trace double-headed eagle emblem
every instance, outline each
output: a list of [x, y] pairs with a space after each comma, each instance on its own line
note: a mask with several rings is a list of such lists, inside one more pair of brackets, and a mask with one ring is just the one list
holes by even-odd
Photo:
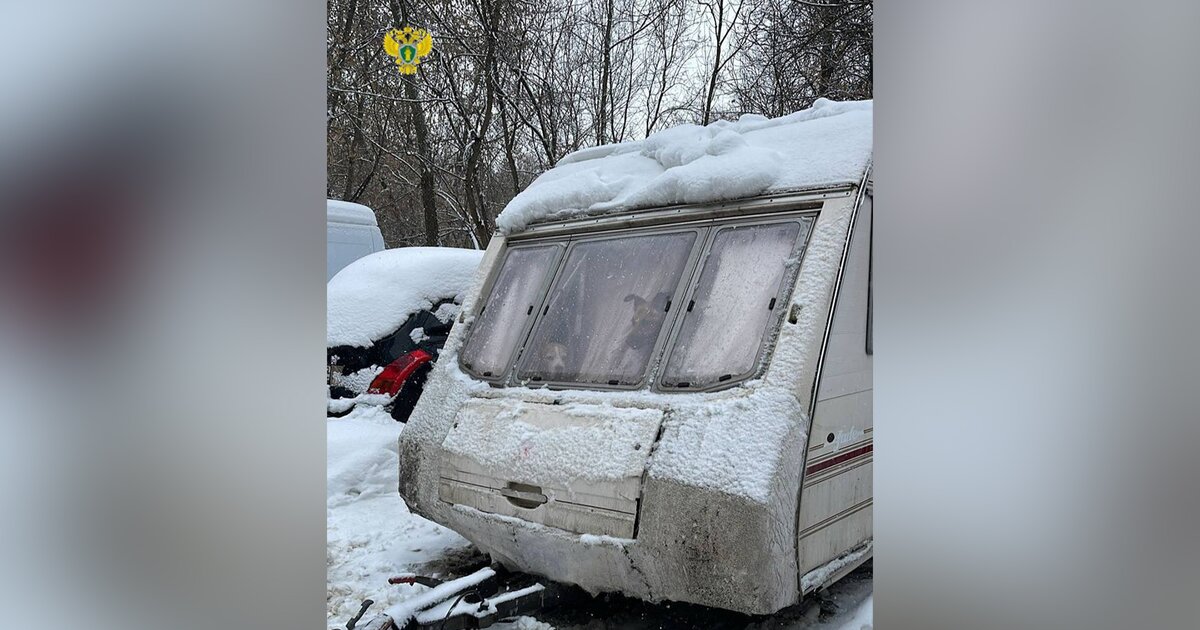
[[433, 42], [431, 34], [426, 29], [415, 29], [410, 26], [403, 29], [392, 29], [384, 37], [383, 45], [386, 52], [394, 58], [400, 72], [404, 74], [414, 74], [423, 58], [430, 54]]

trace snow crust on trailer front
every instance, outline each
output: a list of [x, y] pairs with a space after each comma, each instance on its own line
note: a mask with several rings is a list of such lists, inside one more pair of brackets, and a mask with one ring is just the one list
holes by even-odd
[[327, 342], [329, 347], [342, 346], [369, 347], [372, 343], [396, 330], [415, 312], [429, 308], [437, 301], [461, 295], [471, 284], [483, 255], [483, 251], [452, 248], [428, 247], [408, 247], [381, 251], [358, 259], [337, 273], [327, 284]]
[[595, 147], [569, 154], [513, 199], [495, 221], [502, 233], [520, 232], [530, 223], [686, 203], [707, 203], [832, 185], [858, 183], [867, 167], [872, 151], [872, 100], [839, 102], [819, 98], [811, 108], [773, 119], [747, 113], [736, 121], [717, 121], [706, 126], [682, 125], [655, 133], [643, 140]]
[[[644, 454], [639, 451], [622, 451], [621, 445], [637, 442], [652, 445], [659, 412], [646, 409], [603, 406], [603, 419], [596, 422], [595, 407], [584, 408], [576, 404], [561, 405], [561, 412], [568, 417], [575, 416], [582, 420], [581, 424], [548, 431], [522, 420], [522, 411], [530, 405], [517, 403], [496, 416], [459, 415], [457, 420], [458, 428], [445, 439], [442, 446], [449, 452], [471, 457], [481, 465], [499, 468], [505, 467], [520, 477], [534, 482], [551, 483], [564, 480], [618, 478], [641, 475], [644, 465]], [[655, 420], [646, 434], [647, 423], [637, 421], [649, 418]], [[540, 457], [521, 457], [520, 453], [538, 452]], [[498, 424], [503, 430], [493, 430]], [[624, 453], [613, 458], [612, 453]]]
[[[437, 362], [435, 373], [447, 373], [428, 380], [414, 416], [439, 417], [441, 422], [409, 421], [408, 439], [442, 446], [451, 452], [472, 453], [488, 462], [512, 450], [510, 442], [523, 443], [530, 428], [513, 421], [512, 434], [502, 443], [489, 443], [467, 431], [448, 436], [448, 424], [456, 420], [459, 407], [472, 396], [513, 399], [514, 410], [531, 403], [551, 404], [565, 412], [581, 411], [584, 406], [603, 406], [618, 419], [650, 409], [673, 409], [663, 426], [663, 435], [649, 463], [648, 475], [768, 504], [773, 498], [773, 483], [787, 448], [785, 437], [807, 423], [807, 412], [797, 397], [788, 376], [810, 370], [817, 355], [808, 349], [822, 337], [825, 312], [818, 308], [800, 308], [794, 324], [788, 323], [780, 334], [809, 339], [809, 343], [777, 343], [772, 356], [781, 378], [776, 382], [756, 378], [731, 391], [681, 395], [646, 391], [609, 392], [518, 388], [498, 391], [460, 371], [457, 358], [467, 326], [457, 327], [441, 353], [452, 360]], [[805, 266], [804, 277], [829, 282], [798, 282], [792, 302], [806, 307], [826, 300], [840, 262], [849, 215], [817, 221], [802, 260], [792, 260], [789, 264]], [[538, 462], [544, 467], [529, 478], [551, 478], [565, 483], [594, 476], [606, 466], [624, 466], [627, 462], [611, 462], [591, 468], [577, 464], [590, 461], [595, 444], [620, 441], [631, 422], [606, 422], [590, 428], [587, 439], [569, 440], [553, 445], [555, 456]], [[470, 289], [462, 313], [470, 313], [479, 289]], [[612, 433], [601, 437], [596, 431]]]
[[[470, 328], [456, 327], [441, 354], [455, 360], [439, 361], [434, 372], [446, 373], [428, 381], [425, 390], [433, 395], [423, 396], [414, 415], [441, 418], [442, 422], [410, 422], [406, 436], [414, 441], [437, 443], [456, 452], [491, 453], [497, 446], [473, 442], [469, 437], [456, 436], [451, 443], [444, 443], [448, 427], [462, 403], [473, 396], [503, 399], [511, 397], [516, 406], [533, 403], [551, 404], [567, 412], [586, 405], [603, 405], [615, 414], [634, 413], [642, 409], [669, 408], [676, 411], [665, 422], [663, 438], [650, 463], [649, 475], [764, 502], [771, 500], [771, 482], [781, 457], [782, 437], [807, 418], [787, 377], [774, 384], [763, 379], [751, 380], [733, 391], [681, 395], [646, 391], [601, 392], [597, 391], [533, 389], [496, 390], [462, 372], [456, 359], [464, 340], [460, 331]], [[833, 280], [840, 262], [849, 215], [817, 221], [803, 260], [805, 278]], [[809, 369], [815, 357], [802, 343], [776, 344], [773, 359], [784, 376]], [[801, 308], [795, 324], [786, 324], [784, 334], [820, 341], [825, 313], [820, 308]], [[585, 477], [572, 460], [587, 460], [588, 440], [560, 445], [562, 467], [538, 472], [564, 475], [562, 481]], [[799, 282], [792, 303], [806, 306], [820, 304], [830, 290], [829, 283]], [[472, 313], [479, 287], [473, 287], [462, 312]], [[606, 423], [599, 428], [617, 433], [622, 430], [623, 423]], [[523, 428], [515, 425], [513, 433], [521, 436]], [[737, 417], [736, 423], [722, 420]]]
[[[523, 570], [576, 584], [590, 592], [617, 591], [649, 601], [694, 601], [763, 615], [795, 602], [800, 584], [794, 548], [799, 474], [807, 441], [807, 410], [804, 403], [814, 377], [834, 285], [853, 211], [853, 199], [834, 199], [817, 218], [803, 259], [789, 262], [800, 265], [800, 275], [764, 376], [727, 390], [682, 395], [648, 391], [606, 391], [534, 389], [523, 387], [494, 388], [463, 373], [457, 360], [479, 296], [478, 286], [470, 290], [462, 311], [466, 325], [455, 326], [401, 439], [401, 492], [415, 512], [451, 527], [489, 554]], [[588, 440], [570, 440], [554, 446], [556, 457], [539, 457], [537, 470], [525, 467], [520, 475], [507, 474], [519, 462], [502, 460], [498, 445], [467, 444], [477, 438], [450, 434], [461, 410], [472, 398], [517, 411], [521, 406], [546, 405], [562, 412], [599, 415], [596, 408], [663, 411], [660, 436], [647, 458], [636, 540], [579, 534], [438, 501], [441, 457], [479, 446], [476, 458], [498, 466], [505, 477], [537, 485], [540, 478], [570, 487], [587, 480], [586, 468], [572, 465], [572, 457], [587, 459]], [[595, 444], [618, 440], [619, 425], [596, 422], [592, 429], [613, 431]], [[487, 256], [493, 260], [502, 248], [502, 239], [495, 239]], [[511, 452], [513, 439], [488, 431]], [[514, 426], [514, 433], [532, 438], [532, 427]]]

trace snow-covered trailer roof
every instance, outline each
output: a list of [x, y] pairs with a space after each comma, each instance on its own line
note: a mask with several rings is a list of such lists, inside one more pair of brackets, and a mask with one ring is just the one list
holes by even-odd
[[872, 151], [872, 100], [839, 102], [819, 98], [811, 108], [773, 119], [758, 115], [743, 115], [737, 122], [717, 121], [706, 126], [683, 125], [660, 131], [640, 141], [598, 146], [569, 154], [512, 200], [495, 221], [502, 234], [521, 232], [529, 224], [679, 204], [698, 204], [848, 184], [858, 184], [869, 165]]
[[367, 206], [350, 202], [328, 199], [327, 204], [327, 220], [331, 222], [355, 224], [373, 226], [377, 226], [377, 218], [373, 210]]

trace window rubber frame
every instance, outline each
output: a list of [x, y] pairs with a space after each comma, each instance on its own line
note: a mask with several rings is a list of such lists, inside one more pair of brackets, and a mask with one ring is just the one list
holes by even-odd
[[[506, 244], [501, 260], [494, 266], [494, 272], [487, 280], [480, 292], [479, 311], [474, 313], [457, 354], [458, 367], [466, 374], [475, 379], [497, 386], [507, 386], [525, 344], [529, 336], [533, 323], [540, 318], [539, 314], [547, 297], [551, 285], [557, 277], [570, 240], [556, 239], [544, 239], [511, 245]], [[464, 351], [476, 332], [476, 325], [492, 295], [495, 285], [512, 253], [535, 248], [551, 247], [558, 250], [551, 258], [538, 291], [534, 294], [533, 313], [525, 318], [517, 338], [517, 343], [504, 361], [499, 363], [505, 367], [498, 373], [488, 377], [467, 366], [464, 360]]]
[[664, 352], [655, 363], [655, 377], [651, 385], [651, 392], [668, 394], [677, 393], [703, 393], [725, 390], [759, 377], [764, 373], [776, 348], [780, 331], [802, 270], [804, 259], [821, 210], [819, 207], [767, 219], [763, 217], [741, 218], [730, 220], [714, 220], [702, 257], [696, 266], [683, 300], [693, 300], [701, 275], [712, 251], [712, 245], [721, 230], [786, 223], [799, 223], [802, 228], [787, 258], [799, 258], [794, 268], [786, 272], [775, 295], [778, 306], [773, 319], [763, 331], [751, 369], [741, 374], [731, 374], [731, 378], [700, 387], [665, 386], [662, 381], [662, 375], [671, 356], [676, 350], [676, 343], [686, 318], [683, 314], [678, 317], [665, 345]]
[[[558, 260], [553, 283], [548, 287], [543, 295], [540, 309], [535, 316], [533, 326], [524, 332], [524, 337], [510, 368], [511, 380], [507, 381], [507, 385], [535, 389], [602, 391], [632, 391], [645, 390], [658, 366], [658, 361], [669, 338], [668, 333], [673, 329], [681, 311], [678, 307], [682, 296], [690, 286], [690, 278], [701, 258], [708, 241], [708, 234], [711, 230], [711, 225], [665, 224], [661, 225], [632, 227], [568, 237], [566, 250]], [[520, 378], [520, 374], [527, 366], [526, 348], [544, 321], [551, 294], [559, 288], [561, 277], [571, 254], [578, 245], [607, 240], [613, 240], [644, 236], [678, 234], [692, 232], [696, 235], [670, 299], [675, 308], [668, 312], [637, 383], [625, 384], [594, 383], [573, 381], [536, 381]]]
[[722, 228], [746, 225], [755, 225], [809, 220], [807, 231], [792, 251], [792, 257], [800, 256], [797, 266], [785, 277], [777, 299], [792, 296], [803, 268], [803, 257], [806, 253], [818, 220], [828, 201], [827, 194], [818, 199], [803, 201], [793, 208], [755, 213], [750, 216], [725, 216], [692, 219], [676, 223], [667, 222], [577, 233], [555, 233], [533, 235], [505, 243], [500, 261], [481, 289], [479, 304], [486, 305], [501, 270], [514, 250], [550, 246], [559, 248], [536, 301], [537, 313], [526, 321], [504, 371], [488, 378], [463, 365], [462, 350], [474, 334], [474, 321], [470, 322], [456, 358], [460, 369], [469, 376], [497, 388], [521, 387], [532, 390], [635, 391], [669, 394], [704, 393], [730, 389], [762, 375], [769, 366], [789, 304], [766, 331], [760, 343], [758, 357], [753, 370], [737, 379], [732, 378], [704, 388], [661, 387], [659, 379], [683, 322], [683, 309], [677, 309], [666, 319], [639, 384], [622, 386], [555, 381], [520, 382], [515, 376], [524, 359], [524, 352], [541, 318], [551, 291], [556, 287], [570, 249], [575, 242], [626, 236], [631, 233], [652, 232], [663, 233], [694, 230], [702, 233], [691, 253], [671, 303], [676, 304], [693, 295], [715, 234]]

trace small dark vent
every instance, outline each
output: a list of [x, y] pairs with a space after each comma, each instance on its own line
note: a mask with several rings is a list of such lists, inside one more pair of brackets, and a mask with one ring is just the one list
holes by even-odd
[[773, 297], [770, 301], [768, 306], [768, 310], [773, 310], [775, 306], [776, 302], [776, 298]]
[[720, 382], [728, 381], [732, 378], [732, 374], [726, 374], [719, 377], [718, 380]]

